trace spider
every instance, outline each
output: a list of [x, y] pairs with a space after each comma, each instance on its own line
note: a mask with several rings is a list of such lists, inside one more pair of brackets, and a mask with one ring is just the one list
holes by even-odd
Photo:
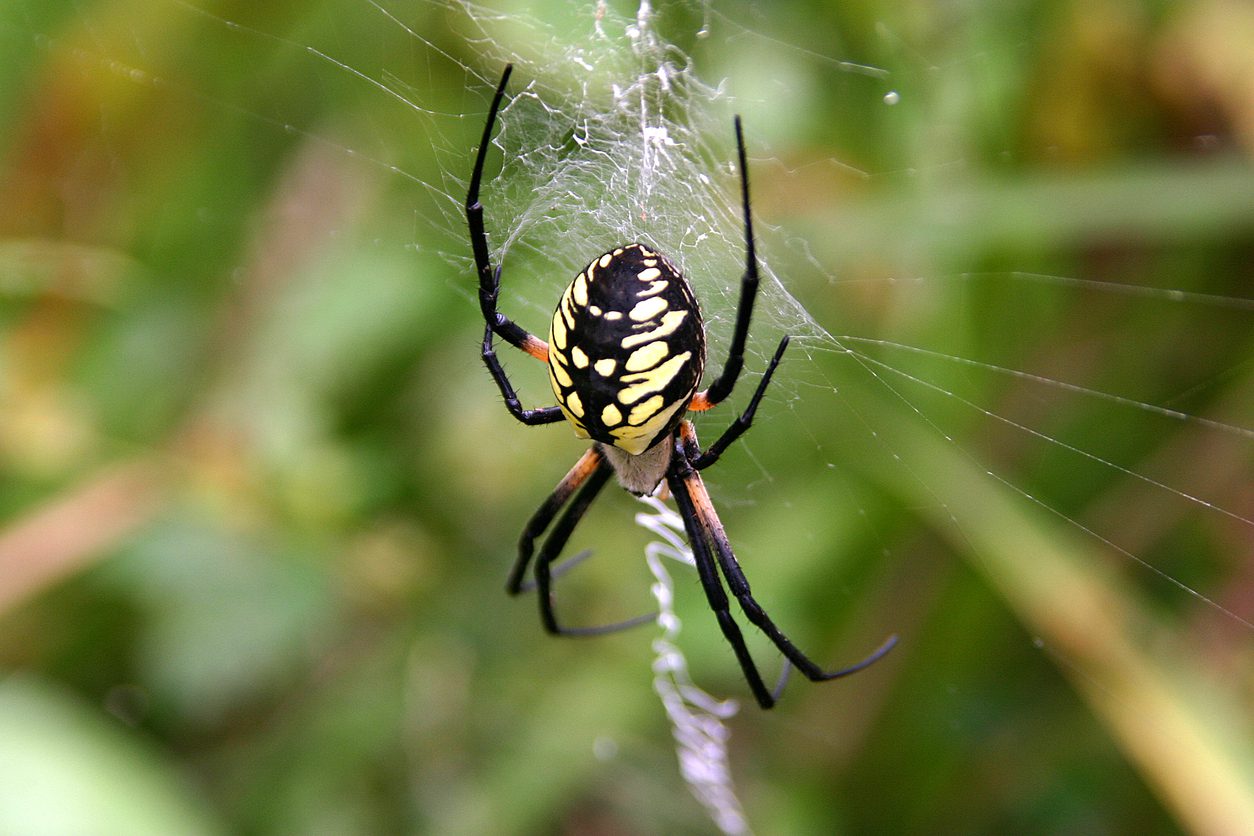
[[[553, 606], [554, 563], [580, 520], [612, 474], [625, 490], [639, 496], [652, 493], [663, 480], [675, 500], [686, 531], [704, 593], [760, 707], [772, 708], [781, 693], [791, 664], [812, 681], [832, 680], [857, 672], [881, 658], [895, 644], [895, 635], [863, 661], [833, 672], [822, 669], [791, 642], [754, 599], [699, 474], [751, 427], [755, 411], [788, 345], [789, 337], [782, 338], [744, 412], [704, 451], [685, 413], [710, 409], [729, 397], [742, 371], [746, 339], [759, 282], [750, 208], [746, 155], [739, 115], [735, 119], [746, 245], [746, 262], [729, 356], [720, 375], [705, 390], [697, 391], [706, 360], [704, 325], [696, 297], [684, 276], [666, 256], [639, 243], [622, 244], [595, 258], [566, 288], [553, 315], [547, 343], [498, 312], [501, 268], [491, 263], [479, 194], [486, 154], [513, 66], [506, 66], [492, 101], [470, 181], [465, 209], [479, 284], [479, 301], [485, 324], [481, 355], [512, 417], [528, 426], [570, 421], [577, 436], [594, 442], [529, 520], [521, 536], [517, 558], [507, 580], [510, 595], [536, 588], [541, 621], [548, 633], [567, 636], [599, 634], [651, 620], [649, 615], [605, 627], [575, 628], [559, 625]], [[494, 335], [546, 364], [557, 405], [525, 410], [493, 349]], [[719, 571], [747, 619], [762, 630], [787, 660], [776, 688], [768, 690], [732, 615]], [[535, 555], [535, 544], [565, 506], [562, 514]], [[534, 583], [523, 581], [534, 556]]]

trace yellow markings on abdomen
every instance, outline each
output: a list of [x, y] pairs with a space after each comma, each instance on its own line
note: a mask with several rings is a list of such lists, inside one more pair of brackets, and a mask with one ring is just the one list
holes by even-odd
[[668, 344], [664, 341], [659, 340], [636, 350], [630, 354], [623, 367], [630, 372], [640, 372], [654, 367], [664, 359], [669, 352]]
[[627, 244], [592, 260], [566, 287], [550, 325], [548, 359], [550, 383], [561, 410], [579, 438], [593, 437], [633, 455], [641, 455], [671, 427], [689, 404], [704, 361], [700, 313], [681, 273], [660, 255], [637, 244]]
[[659, 410], [665, 403], [664, 398], [660, 395], [655, 395], [638, 404], [632, 408], [628, 415], [628, 423], [632, 425], [639, 425]]
[[567, 346], [567, 327], [563, 319], [562, 313], [556, 313], [553, 318], [551, 326], [549, 343], [561, 350], [565, 350]]
[[683, 352], [652, 369], [632, 374], [625, 374], [619, 379], [626, 384], [616, 395], [618, 401], [623, 404], [631, 404], [651, 394], [662, 392], [676, 376], [691, 357], [691, 352]]
[[662, 338], [672, 333], [679, 328], [688, 314], [688, 310], [672, 310], [662, 315], [660, 325], [654, 329], [629, 336], [623, 339], [621, 343], [622, 348], [627, 349]]
[[[642, 413], [646, 404], [641, 404], [632, 410], [632, 416], [636, 415], [638, 409], [642, 412], [639, 416], [643, 423], [638, 426], [626, 426], [611, 430], [611, 434], [617, 439], [615, 446], [633, 455], [639, 455], [647, 449], [649, 444], [667, 425], [678, 411], [685, 406], [685, 401], [681, 400], [675, 402], [650, 417]], [[661, 401], [659, 397], [652, 398], [647, 402], [651, 407], [654, 400]]]
[[633, 321], [644, 322], [655, 319], [669, 307], [667, 300], [661, 297], [651, 297], [634, 305], [628, 315]]
[[589, 434], [582, 420], [585, 411], [582, 399], [577, 392], [569, 391], [574, 382], [565, 367], [567, 359], [557, 351], [549, 351], [549, 375], [551, 387], [565, 416], [572, 425], [578, 438], [590, 438]]
[[573, 385], [573, 381], [569, 374], [564, 367], [565, 362], [563, 357], [559, 353], [554, 351], [550, 351], [549, 366], [551, 382], [554, 392], [560, 396], [560, 391], [559, 386], [568, 388]]

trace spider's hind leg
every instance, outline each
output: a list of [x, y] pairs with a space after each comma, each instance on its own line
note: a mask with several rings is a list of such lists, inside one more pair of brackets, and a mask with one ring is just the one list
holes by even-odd
[[738, 563], [701, 478], [692, 465], [694, 453], [698, 448], [691, 424], [685, 422], [677, 435], [675, 457], [667, 477], [689, 537], [701, 582], [725, 636], [732, 646], [752, 691], [763, 709], [773, 706], [786, 679], [783, 675], [774, 692], [768, 691], [743, 639], [740, 629], [730, 615], [728, 597], [718, 576], [720, 570], [731, 593], [738, 601], [745, 616], [767, 636], [789, 663], [812, 681], [824, 681], [843, 677], [861, 670], [881, 658], [896, 644], [896, 637], [892, 636], [868, 657], [848, 667], [827, 672], [807, 656], [776, 626], [752, 595], [749, 584]]
[[520, 538], [517, 557], [509, 575], [506, 586], [507, 591], [511, 596], [535, 587], [534, 582], [525, 582], [525, 575], [535, 551], [535, 542], [546, 530], [556, 515], [575, 492], [579, 489], [600, 469], [608, 468], [603, 455], [594, 447], [588, 450], [562, 479], [529, 520]]
[[[750, 688], [761, 708], [769, 709], [775, 704], [777, 696], [768, 689], [759, 672], [738, 625], [731, 614], [729, 600], [720, 580], [711, 551], [706, 530], [700, 521], [692, 499], [691, 488], [693, 481], [700, 484], [700, 476], [684, 463], [671, 468], [667, 475], [667, 482], [683, 521], [700, 581], [710, 607], [715, 614], [721, 631], [733, 650]], [[681, 457], [677, 451], [676, 460]]]
[[749, 621], [763, 631], [789, 662], [811, 681], [820, 682], [844, 677], [862, 670], [877, 661], [890, 651], [897, 642], [897, 636], [891, 635], [875, 650], [865, 658], [846, 667], [831, 671], [824, 670], [794, 645], [791, 641], [773, 622], [752, 595], [748, 582], [736, 559], [717, 516], [713, 516], [713, 522], [709, 526], [711, 539], [714, 545], [718, 563], [732, 593], [736, 598]]
[[[612, 469], [601, 452], [593, 446], [562, 480], [529, 521], [520, 539], [518, 556], [507, 582], [507, 591], [512, 595], [533, 589], [537, 591], [541, 620], [546, 630], [552, 634], [564, 636], [589, 636], [606, 634], [653, 621], [657, 614], [649, 613], [609, 625], [574, 628], [561, 626], [556, 619], [552, 581], [591, 555], [587, 552], [582, 552], [555, 567], [552, 563], [560, 554], [574, 530], [612, 474]], [[534, 582], [525, 581], [525, 574], [535, 552], [535, 542], [544, 532], [564, 505], [565, 510], [545, 539], [535, 559]]]

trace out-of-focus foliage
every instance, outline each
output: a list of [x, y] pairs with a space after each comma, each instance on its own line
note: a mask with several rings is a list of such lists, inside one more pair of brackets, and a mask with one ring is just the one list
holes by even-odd
[[[711, 829], [679, 779], [668, 727], [650, 687], [648, 628], [584, 643], [546, 638], [529, 600], [508, 600], [501, 589], [521, 524], [581, 450], [565, 429], [525, 430], [510, 420], [476, 356], [482, 327], [466, 274], [427, 241], [413, 200], [444, 201], [345, 152], [373, 132], [389, 138], [390, 165], [432, 184], [466, 176], [485, 95], [413, 56], [438, 49], [492, 77], [498, 68], [435, 4], [389, 5], [422, 35], [371, 36], [369, 2], [213, 4], [209, 16], [179, 2], [9, 0], [0, 15], [0, 825], [2, 833], [678, 833]], [[775, 713], [746, 707], [734, 724], [733, 764], [750, 819], [761, 832], [1221, 832], [1251, 808], [1252, 617], [1250, 406], [1254, 399], [1250, 306], [1193, 304], [1189, 294], [1248, 301], [1254, 280], [1254, 14], [1240, 1], [907, 4], [871, 1], [718, 7], [707, 25], [733, 19], [770, 36], [687, 42], [707, 81], [725, 77], [771, 159], [754, 158], [755, 207], [765, 223], [810, 240], [813, 261], [771, 263], [824, 328], [927, 346], [1248, 429], [1224, 433], [1091, 399], [916, 357], [912, 375], [1118, 463], [1083, 467], [1005, 424], [979, 422], [953, 399], [893, 377], [952, 437], [880, 388], [844, 381], [839, 351], [795, 351], [792, 404], [769, 403], [749, 453], [729, 453], [709, 478], [751, 580], [773, 616], [819, 660], [853, 659], [895, 630], [902, 645], [874, 669], [836, 685], [793, 684]], [[632, 501], [615, 494], [592, 513], [575, 545], [598, 548], [569, 604], [586, 623], [610, 621], [649, 606]], [[368, 75], [420, 86], [424, 104], [466, 114], [458, 159], [436, 154], [389, 99], [301, 48], [312, 44]], [[705, 688], [748, 697], [693, 579], [679, 589], [688, 653]], [[853, 80], [816, 55], [886, 68], [896, 107], [852, 93]], [[1171, 289], [1181, 296], [1067, 295], [1069, 279]], [[905, 471], [886, 469], [846, 420], [883, 428]], [[841, 415], [805, 395], [839, 385]], [[839, 295], [811, 269], [815, 262], [847, 284]], [[240, 38], [224, 18], [273, 37]]]

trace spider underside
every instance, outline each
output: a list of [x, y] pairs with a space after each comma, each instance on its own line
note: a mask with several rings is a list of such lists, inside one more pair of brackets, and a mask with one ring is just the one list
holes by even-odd
[[[593, 635], [651, 620], [651, 615], [604, 627], [576, 628], [560, 626], [554, 610], [553, 565], [574, 529], [611, 475], [634, 495], [650, 494], [664, 480], [681, 516], [705, 595], [760, 707], [773, 707], [786, 677], [773, 689], [767, 688], [732, 616], [724, 581], [747, 619], [765, 633], [786, 659], [812, 681], [832, 680], [859, 671], [882, 657], [896, 641], [893, 636], [863, 661], [837, 671], [825, 671], [789, 641], [754, 599], [698, 472], [712, 465], [752, 424], [754, 414], [790, 340], [784, 336], [743, 413], [704, 451], [685, 413], [712, 408], [730, 396], [743, 368], [745, 344], [759, 283], [750, 209], [746, 156], [739, 116], [735, 121], [746, 243], [746, 261], [729, 355], [721, 373], [706, 390], [697, 391], [706, 361], [705, 333], [698, 302], [686, 278], [665, 256], [639, 243], [622, 244], [595, 259], [568, 285], [554, 313], [546, 343], [497, 311], [501, 268], [491, 264], [479, 193], [487, 151], [512, 68], [507, 64], [493, 98], [470, 181], [466, 210], [485, 326], [481, 355], [511, 415], [526, 426], [569, 421], [578, 436], [594, 442], [529, 520], [520, 538], [519, 553], [506, 584], [510, 595], [536, 588], [544, 628], [553, 635]], [[494, 335], [547, 364], [557, 406], [524, 409], [494, 351]], [[524, 581], [534, 557], [534, 584]], [[549, 531], [536, 555], [536, 540]]]

